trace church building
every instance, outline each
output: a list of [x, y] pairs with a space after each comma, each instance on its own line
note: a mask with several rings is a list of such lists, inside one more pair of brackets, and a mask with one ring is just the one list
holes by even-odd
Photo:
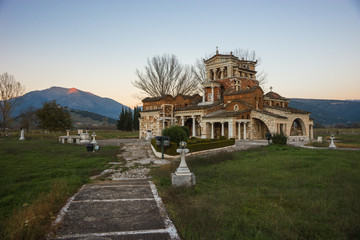
[[169, 95], [143, 99], [143, 109], [140, 120], [140, 138], [146, 137], [147, 132], [151, 131], [153, 136], [160, 136], [162, 129], [175, 124], [189, 127], [192, 136], [199, 138], [218, 138], [222, 136], [239, 139], [265, 139], [266, 133], [281, 133], [289, 137], [289, 141], [300, 141], [313, 139], [313, 120], [309, 118], [311, 113], [289, 107], [289, 99], [283, 97], [271, 89], [265, 95], [256, 78], [256, 62], [240, 59], [232, 54], [220, 54], [217, 50], [214, 56], [204, 61], [206, 67], [207, 79], [203, 84], [202, 96], [197, 94], [192, 96], [182, 95], [173, 96]]

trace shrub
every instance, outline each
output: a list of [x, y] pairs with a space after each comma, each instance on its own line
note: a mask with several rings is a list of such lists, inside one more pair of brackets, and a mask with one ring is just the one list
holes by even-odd
[[177, 125], [173, 125], [172, 127], [166, 128], [162, 130], [162, 135], [165, 136], [170, 136], [170, 141], [175, 143], [178, 144], [182, 141], [186, 141], [188, 137], [187, 136], [185, 131], [182, 127]]
[[272, 137], [272, 143], [275, 144], [286, 145], [287, 143], [287, 136], [286, 136], [283, 134], [273, 134]]
[[220, 135], [219, 140], [225, 140], [228, 139], [224, 136], [221, 136]]
[[190, 129], [186, 126], [181, 126], [181, 127], [185, 132], [188, 138], [190, 137]]

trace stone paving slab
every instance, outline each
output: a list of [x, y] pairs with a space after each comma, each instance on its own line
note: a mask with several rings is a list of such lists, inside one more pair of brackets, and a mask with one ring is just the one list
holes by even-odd
[[96, 200], [117, 199], [134, 199], [149, 198], [153, 198], [153, 195], [148, 185], [117, 185], [113, 186], [105, 185], [100, 186], [88, 186], [83, 189], [74, 199], [74, 201], [89, 200]]
[[55, 239], [106, 239], [113, 240], [122, 239], [126, 240], [139, 239], [179, 239], [175, 228], [168, 216], [154, 184], [150, 181], [146, 180], [127, 180], [129, 181], [108, 182], [93, 184], [89, 184], [82, 187], [77, 194], [70, 199], [59, 215], [56, 221], [57, 227], [56, 235]]
[[154, 199], [153, 200], [117, 201], [106, 202], [102, 201], [98, 202], [89, 201], [73, 202], [68, 209], [68, 214], [63, 218], [63, 223], [58, 232], [61, 235], [81, 234], [97, 232], [102, 233], [141, 230], [164, 229], [165, 227], [164, 223], [159, 215], [157, 205]]
[[171, 236], [167, 233], [148, 233], [144, 234], [138, 234], [118, 235], [112, 235], [94, 236], [89, 237], [87, 236], [81, 235], [77, 236], [79, 237], [67, 238], [67, 240], [166, 240], [171, 239]]

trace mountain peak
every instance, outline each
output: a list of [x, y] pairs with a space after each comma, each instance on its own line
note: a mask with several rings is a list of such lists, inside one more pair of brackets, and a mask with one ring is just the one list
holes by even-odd
[[78, 93], [78, 90], [76, 88], [73, 88], [69, 89], [70, 90], [66, 93], [69, 94], [74, 93]]

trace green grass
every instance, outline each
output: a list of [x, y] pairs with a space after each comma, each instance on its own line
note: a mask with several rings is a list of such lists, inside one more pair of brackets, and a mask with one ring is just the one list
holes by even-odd
[[118, 147], [102, 147], [101, 151], [94, 153], [86, 151], [85, 147], [74, 144], [60, 144], [57, 140], [45, 139], [34, 139], [23, 141], [19, 141], [15, 138], [6, 139], [2, 138], [0, 143], [0, 227], [1, 225], [0, 239], [39, 239], [49, 228], [51, 222], [54, 218], [67, 199], [76, 192], [79, 187], [85, 183], [89, 182], [89, 176], [95, 175], [105, 168], [106, 164], [111, 161], [116, 161], [116, 154], [118, 151]]
[[[138, 138], [139, 136], [139, 131], [135, 131], [129, 132], [117, 130], [90, 130], [88, 131], [90, 135], [90, 137], [94, 131], [97, 136], [96, 137], [97, 140], [109, 139], [113, 139], [134, 138]], [[42, 130], [32, 130], [28, 133], [25, 133], [25, 138], [36, 139], [58, 139], [59, 136], [65, 136], [67, 132], [46, 133]], [[20, 136], [20, 131], [16, 131], [18, 132], [12, 132], [10, 133], [11, 137], [15, 138], [19, 138]], [[78, 135], [77, 129], [72, 131], [70, 131], [70, 135]]]
[[175, 188], [171, 187], [170, 173], [175, 171], [178, 164], [167, 165], [151, 172], [172, 220], [179, 231], [182, 239], [360, 239], [360, 193], [359, 189], [360, 179], [360, 151], [322, 150], [298, 148], [287, 146], [270, 145], [265, 147], [234, 153], [223, 153], [204, 158], [192, 158], [188, 163], [191, 171], [195, 173], [197, 181], [197, 186], [190, 188]]
[[[360, 134], [336, 134], [334, 135], [335, 139], [335, 145], [340, 148], [360, 148]], [[328, 147], [330, 143], [330, 135], [324, 133], [321, 135], [317, 135], [323, 137], [323, 142], [321, 143], [319, 143], [315, 141], [308, 144], [308, 145], [316, 147]]]

